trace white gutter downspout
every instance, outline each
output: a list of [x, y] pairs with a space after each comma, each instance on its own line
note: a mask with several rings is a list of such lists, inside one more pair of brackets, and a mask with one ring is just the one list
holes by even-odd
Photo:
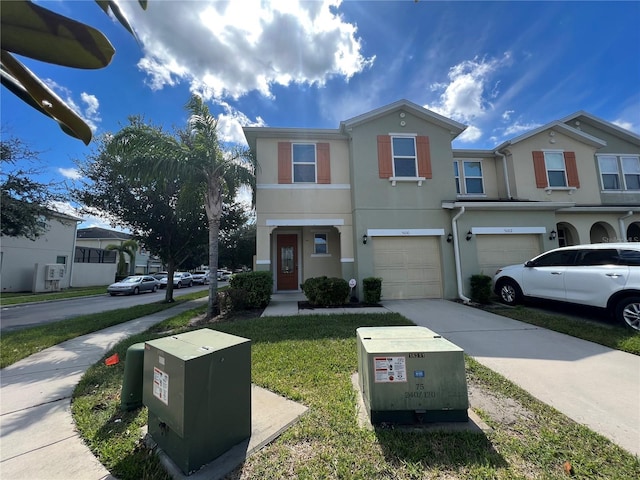
[[497, 155], [502, 157], [503, 169], [503, 170], [505, 181], [506, 190], [508, 199], [511, 199], [510, 185], [508, 177], [508, 173], [506, 155], [498, 151], [493, 152]]
[[461, 300], [466, 304], [471, 303], [471, 299], [465, 296], [463, 290], [463, 285], [461, 267], [459, 246], [458, 237], [457, 221], [465, 212], [465, 207], [461, 206], [459, 212], [453, 217], [452, 222], [452, 229], [454, 245], [454, 253], [456, 273], [458, 291], [458, 295]]
[[625, 228], [624, 223], [624, 219], [628, 218], [634, 214], [634, 212], [630, 210], [624, 215], [618, 218], [619, 224], [620, 233], [624, 236], [624, 242], [628, 242], [629, 241], [627, 237]]

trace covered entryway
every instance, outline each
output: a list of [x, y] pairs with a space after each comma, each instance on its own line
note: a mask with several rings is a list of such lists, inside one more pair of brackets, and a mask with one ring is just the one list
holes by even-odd
[[482, 274], [493, 277], [497, 269], [501, 267], [513, 264], [523, 263], [528, 260], [541, 253], [540, 246], [540, 236], [535, 234], [508, 234], [494, 235], [477, 235], [477, 253], [480, 272]]
[[281, 291], [298, 290], [298, 235], [294, 234], [279, 234], [277, 237], [277, 259], [276, 290]]
[[438, 237], [413, 236], [409, 237], [389, 237], [377, 236], [372, 240], [374, 253], [374, 268], [375, 276], [382, 278], [382, 299], [391, 299], [442, 298], [442, 286], [441, 263]]

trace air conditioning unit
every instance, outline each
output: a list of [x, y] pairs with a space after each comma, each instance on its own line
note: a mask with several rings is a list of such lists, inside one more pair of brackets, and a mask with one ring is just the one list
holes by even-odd
[[357, 329], [357, 338], [359, 385], [368, 414], [372, 423], [389, 423], [408, 424], [438, 422], [468, 422], [468, 397], [463, 350], [431, 330], [421, 327], [408, 326], [404, 327], [362, 327]]

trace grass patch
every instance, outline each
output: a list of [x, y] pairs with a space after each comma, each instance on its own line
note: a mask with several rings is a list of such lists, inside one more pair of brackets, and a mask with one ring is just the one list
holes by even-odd
[[3, 292], [0, 297], [0, 306], [6, 306], [27, 303], [65, 299], [87, 296], [106, 294], [107, 289], [107, 285], [103, 286], [93, 287], [71, 288], [57, 292], [43, 293], [7, 293]]
[[169, 304], [161, 302], [131, 307], [95, 314], [84, 315], [48, 324], [3, 333], [0, 339], [0, 368], [4, 368], [18, 361], [42, 350], [70, 339], [144, 316], [152, 314], [172, 307], [189, 300], [203, 297], [208, 295], [208, 291], [200, 291], [181, 296], [174, 302]]
[[559, 314], [544, 312], [524, 306], [510, 307], [494, 305], [486, 310], [493, 313], [552, 330], [608, 347], [637, 355], [640, 355], [640, 332], [635, 332], [621, 325], [598, 322], [590, 322]]
[[[431, 478], [462, 479], [567, 478], [562, 467], [565, 460], [572, 463], [576, 479], [637, 479], [640, 475], [640, 464], [638, 460], [604, 438], [577, 424], [555, 410], [539, 402], [507, 380], [467, 358], [468, 380], [490, 392], [498, 402], [506, 399], [521, 406], [516, 419], [505, 423], [485, 412], [480, 412], [494, 430], [488, 435], [467, 433], [419, 433], [384, 427], [371, 431], [358, 428], [355, 417], [355, 396], [349, 377], [357, 368], [355, 329], [361, 326], [407, 325], [411, 323], [398, 314], [354, 314], [257, 318], [213, 323], [206, 327], [252, 339], [252, 379], [254, 383], [309, 406], [309, 413], [274, 442], [246, 461], [232, 477], [238, 479], [268, 478], [347, 479], [423, 479]], [[110, 368], [99, 362], [88, 370], [74, 392], [72, 411], [79, 430], [94, 453], [115, 476], [121, 479], [168, 479], [157, 460], [141, 445], [139, 430], [146, 422], [146, 408], [127, 413], [119, 411], [119, 395], [124, 367], [123, 362]], [[168, 334], [159, 332], [169, 327], [185, 330], [190, 319], [203, 311], [199, 309], [159, 324], [154, 330], [131, 338], [115, 347], [122, 358], [129, 345]]]

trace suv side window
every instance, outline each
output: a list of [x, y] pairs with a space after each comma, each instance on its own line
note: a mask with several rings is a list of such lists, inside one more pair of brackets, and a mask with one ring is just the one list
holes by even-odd
[[539, 258], [535, 261], [533, 266], [538, 267], [561, 266], [570, 266], [575, 264], [576, 251], [572, 250], [567, 251], [559, 251], [551, 252]]
[[632, 266], [640, 266], [640, 250], [621, 249], [619, 253], [619, 262], [621, 265]]
[[577, 264], [581, 266], [610, 265], [618, 265], [618, 251], [615, 249], [594, 249], [592, 250], [584, 250], [579, 252]]

